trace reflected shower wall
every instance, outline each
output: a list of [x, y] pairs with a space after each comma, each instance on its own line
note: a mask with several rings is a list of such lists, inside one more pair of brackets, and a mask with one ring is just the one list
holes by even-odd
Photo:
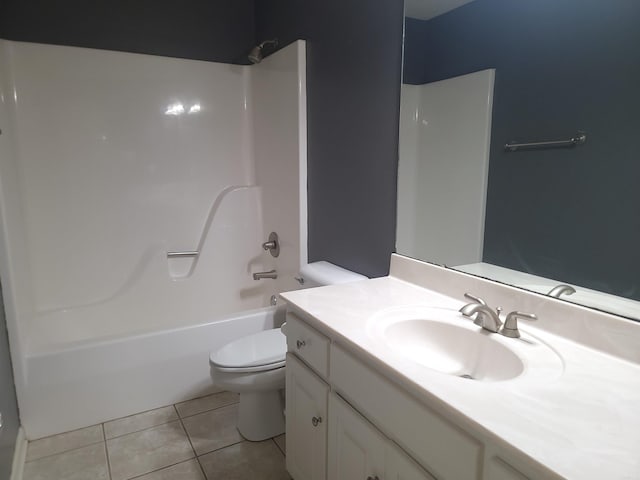
[[450, 266], [481, 261], [482, 255], [491, 119], [495, 71], [485, 70], [480, 72], [422, 85], [402, 85], [401, 98], [398, 182], [397, 253]]

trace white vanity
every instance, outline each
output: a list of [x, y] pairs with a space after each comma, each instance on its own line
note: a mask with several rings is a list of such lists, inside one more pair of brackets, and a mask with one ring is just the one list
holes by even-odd
[[[287, 334], [287, 469], [295, 480], [397, 480], [448, 479], [452, 480], [562, 479], [640, 479], [640, 324], [400, 256], [392, 256], [390, 277], [282, 294], [288, 303]], [[490, 306], [535, 313], [540, 319], [531, 323], [520, 322], [521, 338], [510, 338], [483, 330], [457, 311], [465, 304], [464, 292], [483, 297]]]

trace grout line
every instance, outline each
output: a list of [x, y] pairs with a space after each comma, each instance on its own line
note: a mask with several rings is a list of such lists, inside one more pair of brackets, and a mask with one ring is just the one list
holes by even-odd
[[191, 417], [205, 413], [234, 405], [238, 404], [239, 402], [240, 401], [235, 401], [227, 404], [221, 405], [191, 414], [183, 416], [179, 413], [178, 409], [176, 408], [177, 413], [178, 411], [178, 416], [182, 419], [190, 418]]
[[271, 439], [275, 444], [278, 449], [284, 455], [282, 456], [286, 456], [286, 454], [284, 450], [283, 450], [275, 439], [277, 437], [272, 437]]
[[111, 423], [117, 421], [133, 417], [139, 415], [157, 410], [163, 409], [171, 406], [171, 403], [170, 405], [166, 405], [159, 407], [139, 412], [121, 417], [120, 417], [103, 422], [103, 425], [107, 423]]
[[103, 435], [105, 451], [106, 455], [107, 465], [109, 480], [112, 480], [112, 476], [111, 469], [110, 461], [109, 452], [106, 439], [106, 433], [104, 427], [104, 422], [102, 425], [101, 423]]
[[25, 461], [25, 464], [28, 463], [36, 462], [43, 459], [49, 458], [66, 453], [67, 453], [83, 448], [96, 445], [100, 443], [105, 443], [104, 440], [99, 440], [101, 441], [97, 441], [85, 444], [81, 446], [72, 448], [51, 454], [42, 456], [31, 460]]
[[127, 480], [132, 480], [137, 479], [150, 474], [153, 473], [161, 471], [165, 469], [170, 468], [177, 465], [188, 462], [192, 460], [196, 460], [198, 459], [194, 456], [189, 458], [157, 469], [137, 475], [133, 477], [128, 477]]
[[[136, 430], [119, 435], [114, 436], [109, 438], [106, 438], [106, 432], [105, 435], [105, 441], [108, 441], [123, 437], [129, 435], [136, 433], [138, 433], [154, 428], [178, 421], [180, 419], [179, 417], [168, 420], [157, 424]], [[163, 407], [161, 408], [165, 408], [167, 407]]]
[[205, 480], [208, 480], [208, 476], [207, 476], [205, 471], [200, 460], [200, 457], [196, 457], [196, 461], [198, 464]]
[[245, 442], [249, 442], [248, 441], [243, 439], [239, 441], [225, 446], [224, 447], [220, 447], [210, 451], [208, 451], [197, 456], [199, 457], [197, 458], [207, 455], [211, 453], [217, 452], [233, 446], [238, 445]]
[[[195, 457], [197, 457], [197, 453], [194, 447], [190, 436], [181, 418], [178, 416], [179, 421], [181, 425], [186, 436], [193, 453]], [[174, 403], [173, 407], [177, 414], [177, 409]]]

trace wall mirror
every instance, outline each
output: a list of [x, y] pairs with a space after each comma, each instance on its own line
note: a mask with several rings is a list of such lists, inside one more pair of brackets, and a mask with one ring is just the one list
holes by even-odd
[[[447, 266], [640, 321], [640, 43], [640, 2], [625, 0], [482, 0], [447, 2], [416, 0], [406, 2], [398, 193], [397, 253]], [[518, 148], [508, 148], [506, 144], [531, 144]], [[438, 238], [435, 245], [428, 244], [427, 238]]]

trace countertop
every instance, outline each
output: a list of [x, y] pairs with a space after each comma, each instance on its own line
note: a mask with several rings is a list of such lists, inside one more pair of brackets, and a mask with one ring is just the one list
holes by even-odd
[[[381, 373], [450, 419], [479, 431], [488, 433], [561, 477], [573, 479], [640, 479], [640, 365], [593, 349], [528, 324], [519, 326], [524, 336], [529, 335], [543, 342], [557, 352], [563, 361], [560, 373], [544, 380], [528, 381], [524, 378], [497, 382], [475, 382], [447, 375], [416, 364], [383, 345], [370, 334], [371, 319], [383, 309], [411, 306], [418, 310], [433, 307], [459, 309], [465, 302], [394, 277], [385, 277], [346, 284], [302, 290], [280, 294], [293, 311], [298, 313], [314, 327], [374, 366]], [[460, 323], [471, 321], [460, 316]]]

